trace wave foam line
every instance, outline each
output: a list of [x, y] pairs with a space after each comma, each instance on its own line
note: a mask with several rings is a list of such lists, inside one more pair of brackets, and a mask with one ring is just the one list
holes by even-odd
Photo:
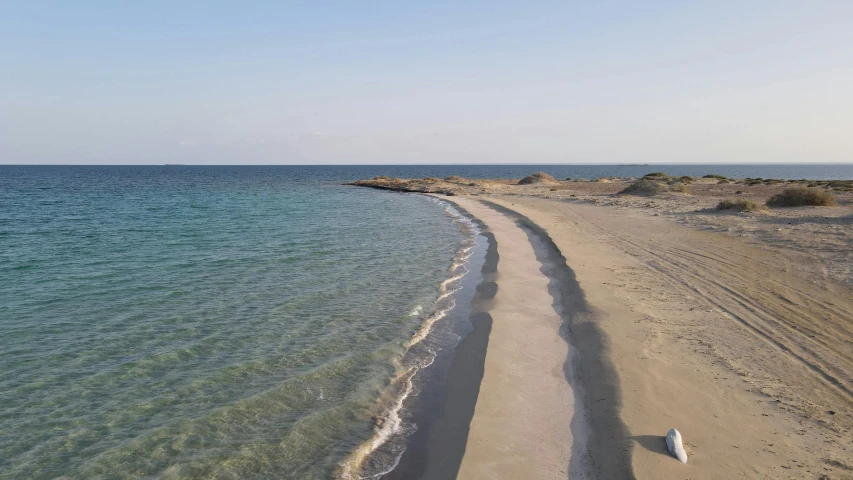
[[[372, 438], [353, 453], [348, 461], [342, 463], [342, 478], [350, 480], [375, 480], [392, 471], [399, 463], [405, 448], [398, 454], [393, 462], [379, 473], [364, 477], [354, 472], [360, 469], [365, 459], [383, 445], [395, 434], [403, 429], [403, 420], [400, 414], [404, 402], [412, 393], [414, 386], [414, 377], [420, 369], [429, 367], [436, 359], [437, 351], [429, 350], [432, 354], [428, 362], [409, 367], [396, 377], [394, 383], [399, 384], [404, 378], [405, 384], [403, 390], [396, 398], [381, 425]], [[455, 222], [465, 226], [470, 236], [463, 244], [468, 246], [461, 248], [455, 257], [449, 272], [454, 272], [460, 267], [465, 265], [473, 253], [469, 253], [477, 246], [477, 237], [479, 230], [476, 223], [460, 213], [448, 203], [430, 196], [430, 200], [442, 205]], [[426, 319], [407, 344], [407, 351], [425, 339], [436, 322], [447, 315], [456, 305], [454, 299], [445, 308], [435, 312]], [[461, 287], [447, 292], [448, 285], [463, 278], [469, 271], [466, 267], [463, 272], [447, 279], [440, 284], [441, 295], [437, 298], [436, 303], [459, 291]], [[422, 308], [419, 304], [409, 315], [414, 316], [422, 312]]]
[[421, 342], [428, 335], [436, 321], [437, 321], [446, 316], [456, 305], [455, 300], [452, 300], [448, 306], [443, 309], [437, 311], [428, 317], [423, 323], [418, 331], [413, 336], [407, 345], [407, 349], [409, 349], [413, 346]]
[[457, 288], [449, 291], [442, 294], [437, 298], [436, 302], [439, 302], [444, 299], [448, 297], [461, 290], [461, 287]]
[[440, 287], [440, 292], [444, 294], [447, 290], [448, 285], [462, 279], [468, 272], [466, 270], [465, 272], [455, 275], [441, 282]]
[[[398, 380], [405, 378], [404, 389], [393, 404], [381, 425], [370, 440], [355, 452], [351, 459], [343, 464], [342, 479], [357, 479], [362, 480], [368, 478], [372, 479], [377, 478], [391, 471], [390, 469], [381, 473], [367, 477], [363, 477], [352, 472], [359, 468], [365, 459], [388, 440], [391, 436], [402, 429], [403, 421], [400, 414], [404, 401], [410, 394], [414, 386], [413, 378], [419, 369], [419, 366], [412, 366], [398, 376]], [[400, 460], [398, 459], [391, 468], [392, 470]]]

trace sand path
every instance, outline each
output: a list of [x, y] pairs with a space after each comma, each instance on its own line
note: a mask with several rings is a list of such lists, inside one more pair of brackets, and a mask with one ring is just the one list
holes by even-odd
[[564, 369], [569, 353], [569, 346], [560, 334], [562, 320], [553, 307], [553, 299], [548, 289], [549, 279], [543, 273], [527, 234], [509, 217], [471, 199], [459, 199], [458, 204], [485, 223], [495, 236], [500, 257], [497, 269], [498, 289], [489, 312], [493, 320], [485, 361], [485, 369], [464, 455], [458, 475], [459, 479], [548, 479], [567, 478], [573, 440], [571, 426], [574, 409], [573, 393], [566, 379]]

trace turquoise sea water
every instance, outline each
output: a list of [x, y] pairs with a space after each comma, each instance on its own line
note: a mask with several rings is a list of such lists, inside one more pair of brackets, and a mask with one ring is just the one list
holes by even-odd
[[453, 305], [447, 281], [459, 273], [460, 250], [470, 243], [471, 232], [438, 202], [421, 197], [340, 186], [329, 178], [302, 179], [263, 171], [136, 169], [46, 169], [4, 175], [0, 203], [0, 478], [328, 478], [355, 452], [377, 435], [376, 418], [389, 415], [400, 389], [393, 382], [429, 360], [430, 349], [412, 354], [412, 338], [431, 315]]

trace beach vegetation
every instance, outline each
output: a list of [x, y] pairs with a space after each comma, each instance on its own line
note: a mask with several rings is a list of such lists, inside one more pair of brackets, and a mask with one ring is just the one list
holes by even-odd
[[674, 192], [688, 194], [690, 193], [690, 189], [687, 184], [679, 182], [672, 182], [668, 186], [669, 191]]
[[553, 176], [547, 173], [543, 172], [537, 172], [525, 177], [518, 182], [519, 185], [533, 184], [540, 183], [552, 183], [556, 182]]
[[628, 194], [633, 195], [648, 196], [663, 193], [669, 191], [668, 186], [663, 182], [647, 180], [640, 180], [630, 185], [617, 194], [622, 195]]
[[672, 177], [667, 174], [663, 172], [652, 172], [643, 176], [643, 179], [648, 180], [667, 181], [672, 180]]
[[690, 193], [690, 187], [683, 183], [675, 181], [669, 183], [653, 180], [642, 179], [633, 183], [618, 193], [617, 195], [625, 195], [650, 196], [670, 192], [684, 193], [686, 194]]
[[853, 180], [833, 180], [827, 182], [826, 186], [836, 191], [844, 192], [848, 192], [853, 191]]
[[772, 196], [766, 203], [768, 206], [779, 207], [818, 206], [836, 206], [837, 202], [835, 197], [830, 191], [816, 188], [796, 187], [785, 189], [783, 192]]
[[728, 178], [724, 176], [717, 174], [707, 174], [702, 177], [703, 178], [709, 179], [728, 180]]
[[692, 184], [694, 180], [693, 177], [687, 176], [682, 176], [678, 178], [677, 181], [682, 183], [685, 184]]
[[751, 212], [761, 210], [767, 210], [767, 207], [751, 200], [745, 199], [728, 200], [728, 199], [720, 202], [717, 206], [717, 210], [727, 210], [734, 209], [740, 212]]

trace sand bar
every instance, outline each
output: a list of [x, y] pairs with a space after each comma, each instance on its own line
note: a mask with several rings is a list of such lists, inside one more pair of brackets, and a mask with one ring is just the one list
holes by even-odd
[[500, 256], [497, 278], [498, 288], [490, 312], [493, 321], [479, 396], [458, 478], [565, 478], [573, 444], [570, 424], [574, 411], [572, 391], [565, 377], [564, 368], [568, 355], [568, 345], [560, 335], [561, 320], [552, 307], [553, 300], [548, 291], [549, 279], [542, 273], [526, 234], [509, 218], [475, 201], [463, 200], [458, 204], [485, 223], [496, 237]]

